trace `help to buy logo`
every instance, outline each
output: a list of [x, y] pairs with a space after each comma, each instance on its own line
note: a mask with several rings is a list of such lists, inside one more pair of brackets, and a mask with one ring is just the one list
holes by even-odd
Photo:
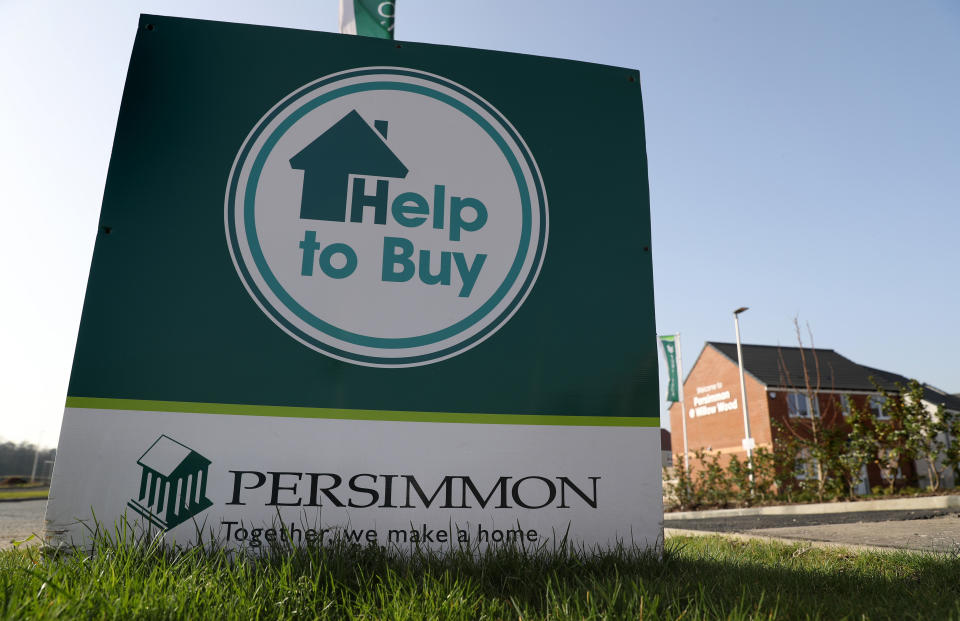
[[519, 134], [499, 112], [472, 91], [438, 76], [404, 68], [365, 68], [326, 76], [292, 93], [267, 113], [250, 133], [237, 156], [227, 189], [225, 221], [228, 244], [235, 266], [247, 290], [269, 318], [292, 337], [318, 351], [343, 361], [372, 366], [416, 366], [455, 356], [487, 339], [517, 311], [535, 282], [546, 250], [548, 219], [546, 197], [536, 163]]

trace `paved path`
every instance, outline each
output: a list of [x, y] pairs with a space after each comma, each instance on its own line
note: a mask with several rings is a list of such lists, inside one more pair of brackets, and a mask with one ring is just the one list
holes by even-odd
[[880, 523], [857, 523], [827, 524], [812, 526], [770, 528], [753, 530], [748, 533], [772, 537], [830, 542], [857, 545], [952, 553], [960, 552], [960, 515], [953, 514], [921, 520], [887, 521]]
[[47, 499], [0, 502], [0, 549], [12, 548], [12, 542], [24, 540], [32, 534], [42, 535], [44, 515]]
[[780, 515], [740, 516], [725, 518], [670, 520], [664, 526], [691, 531], [734, 533], [807, 541], [816, 541], [872, 547], [905, 549], [954, 553], [960, 552], [960, 513], [948, 510], [913, 510], [909, 511], [880, 511], [817, 515]]

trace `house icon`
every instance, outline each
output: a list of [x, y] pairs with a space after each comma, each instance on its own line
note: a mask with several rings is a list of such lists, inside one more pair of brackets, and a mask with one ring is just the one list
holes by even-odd
[[[386, 144], [388, 122], [379, 120], [374, 122], [375, 130], [357, 113], [354, 109], [333, 125], [290, 159], [291, 168], [304, 171], [300, 219], [346, 222], [348, 182], [350, 174], [375, 177], [404, 178], [409, 171]], [[384, 182], [378, 182], [378, 194], [381, 187], [386, 191]]]
[[155, 526], [168, 530], [196, 515], [212, 505], [212, 501], [205, 496], [210, 460], [195, 451], [165, 435], [161, 435], [140, 458], [137, 463], [141, 468], [141, 478], [138, 497], [129, 501], [128, 506]]

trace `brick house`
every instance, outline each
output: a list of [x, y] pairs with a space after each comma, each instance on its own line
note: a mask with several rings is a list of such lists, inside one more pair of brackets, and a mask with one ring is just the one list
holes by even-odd
[[[742, 344], [745, 387], [751, 431], [756, 447], [773, 451], [778, 442], [783, 442], [771, 421], [780, 421], [781, 425], [815, 414], [828, 426], [842, 424], [844, 403], [851, 402], [860, 408], [868, 407], [879, 419], [884, 417], [881, 398], [871, 378], [888, 392], [897, 392], [897, 384], [906, 386], [909, 380], [904, 376], [858, 364], [832, 350]], [[688, 445], [691, 454], [698, 449], [722, 456], [736, 455], [742, 460], [747, 457], [743, 447], [744, 429], [736, 343], [707, 342], [684, 380], [684, 395], [686, 400]], [[960, 398], [924, 384], [924, 404], [931, 410], [941, 403], [947, 410], [960, 413]], [[673, 453], [677, 464], [683, 464], [683, 441], [680, 403], [673, 403], [670, 408]], [[918, 484], [925, 485], [924, 470], [914, 463], [903, 463], [900, 468], [904, 480], [918, 479]], [[882, 482], [878, 466], [870, 464], [859, 493], [865, 493]], [[805, 367], [816, 396], [812, 401], [806, 397], [804, 373]], [[952, 473], [944, 472], [943, 485], [950, 488], [954, 485]], [[798, 472], [798, 479], [806, 475]]]

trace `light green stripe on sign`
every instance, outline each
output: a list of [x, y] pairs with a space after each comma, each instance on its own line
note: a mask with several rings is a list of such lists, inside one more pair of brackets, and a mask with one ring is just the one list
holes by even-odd
[[163, 401], [79, 397], [67, 396], [66, 407], [74, 408], [211, 414], [354, 420], [486, 424], [629, 427], [659, 427], [659, 418], [649, 417], [577, 416], [427, 412], [298, 407]]

